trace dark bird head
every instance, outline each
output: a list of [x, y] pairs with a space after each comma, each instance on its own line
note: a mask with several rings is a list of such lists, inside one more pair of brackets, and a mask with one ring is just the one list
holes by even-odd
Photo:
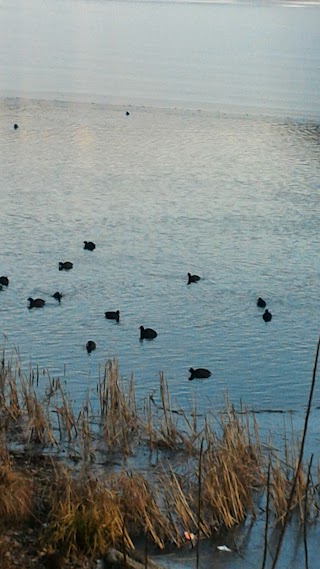
[[92, 251], [95, 249], [96, 245], [92, 242], [84, 241], [84, 249]]
[[272, 315], [267, 308], [262, 316], [265, 322], [267, 322], [271, 321], [272, 317]]
[[120, 318], [120, 311], [118, 310], [116, 311], [109, 311], [105, 312], [105, 317], [110, 320], [116, 320], [114, 321], [119, 322]]
[[86, 349], [88, 353], [89, 354], [96, 349], [96, 344], [95, 342], [90, 340], [86, 344]]
[[151, 340], [157, 337], [157, 332], [154, 330], [150, 328], [145, 328], [142, 326], [140, 326], [140, 340], [147, 339], [147, 340]]
[[59, 262], [59, 270], [64, 270], [68, 271], [73, 268], [73, 263], [69, 261], [64, 261], [66, 262]]
[[63, 296], [62, 293], [61, 293], [57, 291], [58, 292], [56, 292], [51, 296], [54, 298], [60, 303]]
[[190, 284], [194, 282], [198, 282], [200, 279], [201, 278], [197, 275], [193, 275], [190, 273], [188, 273], [188, 280], [187, 284]]
[[34, 299], [30, 297], [29, 296], [28, 300], [30, 304], [29, 308], [33, 308], [34, 307], [39, 308], [44, 307], [45, 303], [45, 302], [43, 299], [39, 298]]

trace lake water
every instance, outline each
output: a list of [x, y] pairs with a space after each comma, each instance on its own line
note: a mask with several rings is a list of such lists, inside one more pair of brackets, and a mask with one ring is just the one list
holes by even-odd
[[[0, 2], [0, 192], [0, 272], [10, 278], [9, 289], [0, 291], [1, 330], [7, 352], [18, 349], [23, 364], [47, 368], [52, 376], [64, 376], [72, 398], [79, 403], [89, 386], [95, 386], [99, 368], [108, 358], [117, 357], [123, 378], [133, 374], [140, 399], [158, 388], [159, 371], [165, 372], [175, 404], [187, 408], [195, 398], [202, 410], [222, 406], [226, 392], [237, 405], [240, 400], [251, 408], [293, 410], [302, 418], [305, 409], [319, 330], [320, 62], [319, 5], [281, 5], [59, 0]], [[188, 381], [188, 367], [209, 367], [213, 375], [208, 381]], [[256, 304], [257, 296], [265, 298], [274, 318], [266, 325]], [[139, 325], [155, 328], [159, 336], [152, 342], [139, 342]], [[27, 310], [29, 296], [46, 299], [44, 310]], [[104, 311], [120, 309], [120, 324], [104, 319]], [[59, 261], [71, 260], [75, 267], [69, 272], [58, 271]], [[201, 275], [201, 282], [187, 286], [187, 271]], [[96, 342], [97, 350], [88, 356], [84, 346], [90, 338]], [[95, 252], [83, 251], [84, 239], [96, 242]], [[65, 295], [60, 305], [51, 296], [57, 289]], [[320, 405], [320, 387], [315, 388], [314, 408]]]
[[[18, 353], [24, 370], [38, 366], [63, 379], [76, 407], [81, 405], [88, 388], [93, 392], [104, 361], [116, 356], [125, 382], [133, 372], [139, 401], [158, 388], [160, 370], [169, 382], [173, 406], [188, 409], [195, 400], [200, 411], [219, 411], [227, 394], [238, 407], [241, 401], [251, 409], [292, 411], [297, 435], [301, 432], [319, 331], [320, 94], [320, 64], [319, 3], [281, 3], [121, 2], [97, 0], [0, 0], [0, 274], [9, 276], [10, 286], [0, 291], [0, 329], [7, 356]], [[261, 520], [244, 535], [248, 554], [243, 558], [217, 552], [214, 544], [204, 544], [204, 557], [213, 567], [255, 567], [264, 529]], [[301, 535], [293, 527], [278, 567], [299, 569], [305, 564]], [[309, 429], [308, 448], [318, 448], [320, 388], [316, 386]], [[272, 429], [276, 436], [282, 431], [283, 415], [263, 413], [257, 416], [263, 432]], [[319, 527], [310, 532], [309, 568], [318, 568]], [[213, 375], [206, 381], [188, 381], [188, 367], [208, 367]], [[194, 567], [195, 559], [188, 554], [160, 560], [172, 567]], [[274, 318], [266, 325], [255, 303], [258, 296], [265, 298]], [[153, 342], [139, 342], [139, 325], [155, 328], [159, 335]], [[28, 296], [45, 298], [45, 309], [28, 310]], [[120, 324], [104, 319], [105, 310], [121, 310]], [[187, 272], [200, 274], [201, 282], [187, 286]], [[58, 271], [59, 261], [73, 261], [73, 271]], [[93, 240], [97, 246], [95, 252], [83, 251], [83, 240]], [[98, 344], [89, 357], [84, 346], [90, 338]], [[64, 295], [61, 305], [50, 296], [59, 289]]]

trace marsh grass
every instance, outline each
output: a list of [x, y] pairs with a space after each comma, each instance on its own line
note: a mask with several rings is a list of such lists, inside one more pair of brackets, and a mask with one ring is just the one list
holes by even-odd
[[176, 409], [172, 407], [170, 395], [167, 383], [163, 373], [160, 373], [159, 380], [159, 389], [160, 405], [155, 403], [153, 396], [149, 398], [149, 404], [147, 410], [147, 420], [144, 420], [144, 432], [147, 434], [146, 441], [150, 449], [170, 450], [183, 452], [185, 456], [195, 454], [199, 448], [199, 440], [202, 433], [195, 430], [192, 421], [182, 409]]
[[58, 465], [54, 470], [53, 480], [48, 487], [47, 501], [46, 505], [48, 513], [48, 524], [41, 536], [42, 546], [49, 542], [53, 548], [68, 554], [80, 551], [92, 556], [97, 553], [101, 553], [109, 546], [114, 544], [120, 539], [122, 531], [122, 521], [118, 496], [99, 479], [94, 479], [90, 476], [84, 474], [78, 478], [73, 477], [70, 470], [63, 466]]
[[[179, 547], [183, 544], [185, 531], [206, 537], [237, 525], [250, 516], [253, 522], [257, 514], [258, 497], [268, 492], [268, 504], [275, 523], [284, 523], [297, 464], [297, 441], [285, 431], [283, 452], [276, 452], [272, 445], [260, 442], [258, 426], [254, 414], [242, 408], [238, 413], [226, 398], [225, 409], [217, 416], [200, 416], [194, 407], [190, 413], [174, 408], [164, 375], [160, 373], [158, 397], [152, 393], [141, 408], [137, 407], [133, 377], [126, 384], [121, 378], [116, 360], [109, 360], [98, 378], [94, 406], [88, 394], [77, 416], [59, 380], [46, 375], [47, 386], [38, 393], [39, 370], [25, 379], [20, 367], [11, 362], [7, 364], [3, 353], [0, 371], [0, 516], [3, 522], [26, 520], [31, 513], [40, 525], [39, 546], [57, 549], [68, 555], [80, 552], [92, 557], [102, 553], [110, 546], [120, 547], [124, 553], [134, 547], [135, 536], [145, 535], [159, 548], [164, 550], [169, 543]], [[306, 517], [316, 519], [319, 512], [318, 480], [313, 479], [301, 463], [290, 508], [303, 523]], [[29, 453], [56, 456], [42, 480], [36, 498], [30, 470], [18, 471], [14, 464], [16, 449], [27, 447]], [[138, 457], [128, 469], [128, 457], [137, 458], [141, 453], [148, 458], [142, 470]], [[116, 457], [116, 466], [105, 466], [111, 456]]]
[[33, 484], [30, 476], [18, 471], [12, 466], [11, 462], [8, 458], [7, 460], [2, 460], [0, 467], [0, 525], [6, 526], [24, 522], [31, 516], [31, 512], [33, 499]]
[[121, 510], [124, 514], [124, 520], [126, 523], [126, 535], [138, 535], [147, 534], [161, 550], [163, 549], [170, 533], [170, 529], [165, 512], [160, 507], [160, 501], [161, 492], [155, 485], [149, 484], [145, 477], [139, 473], [129, 473], [122, 471], [119, 476], [113, 479], [114, 492], [118, 492], [121, 500]]
[[242, 522], [249, 512], [254, 517], [254, 501], [255, 493], [265, 485], [265, 460], [261, 450], [259, 440], [253, 440], [247, 420], [247, 416], [238, 416], [235, 410], [228, 405], [226, 409], [226, 413], [221, 416], [220, 421], [221, 432], [220, 436], [209, 429], [206, 430], [207, 449], [204, 453], [203, 462], [203, 481], [202, 485], [203, 501], [203, 511], [211, 511], [211, 526], [217, 529], [222, 526], [229, 528]]
[[130, 378], [127, 393], [119, 374], [118, 365], [116, 360], [110, 360], [105, 366], [103, 379], [97, 384], [97, 390], [100, 407], [100, 413], [103, 437], [107, 449], [113, 451], [120, 452], [124, 455], [128, 455], [131, 451], [131, 446], [138, 431], [139, 421], [137, 414], [134, 389], [133, 378]]

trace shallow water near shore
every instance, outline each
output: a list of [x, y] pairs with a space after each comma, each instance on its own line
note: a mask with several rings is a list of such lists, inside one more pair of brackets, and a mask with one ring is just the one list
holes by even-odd
[[[262, 538], [265, 528], [263, 519], [257, 521], [250, 527], [249, 523], [234, 531], [228, 532], [224, 539], [214, 539], [208, 542], [202, 542], [200, 550], [200, 567], [212, 566], [221, 569], [256, 569], [261, 566], [264, 543]], [[285, 539], [283, 549], [276, 567], [282, 569], [294, 568], [298, 569], [304, 566], [305, 560], [305, 555], [302, 529], [294, 525]], [[153, 558], [162, 565], [168, 569], [173, 566], [177, 569], [194, 569], [196, 565], [196, 548], [192, 549], [186, 544], [184, 551], [174, 552], [168, 555], [155, 554]], [[279, 537], [279, 529], [270, 529], [269, 536], [269, 553], [274, 554]], [[309, 555], [308, 559], [309, 567], [317, 568], [318, 558], [317, 548], [309, 547]], [[319, 539], [319, 528], [312, 527], [308, 529], [309, 541], [316, 544]], [[231, 551], [218, 550], [218, 548], [224, 545]], [[269, 555], [266, 567], [270, 567], [270, 560]]]

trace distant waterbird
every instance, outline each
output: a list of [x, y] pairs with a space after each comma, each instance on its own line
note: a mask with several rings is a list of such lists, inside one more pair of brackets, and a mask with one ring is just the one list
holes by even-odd
[[60, 303], [63, 296], [63, 294], [58, 291], [56, 292], [51, 296], [54, 298]]
[[0, 284], [6, 286], [6, 288], [9, 284], [9, 280], [7, 276], [1, 276], [0, 279]]
[[257, 300], [257, 306], [261, 308], [265, 308], [266, 306], [266, 301], [260, 297]]
[[194, 274], [193, 276], [189, 271], [188, 273], [188, 281], [187, 283], [188, 285], [192, 283], [198, 282], [200, 280], [200, 276]]
[[19, 128], [17, 123], [16, 122], [13, 126], [14, 130], [17, 130]]
[[210, 371], [207, 369], [203, 368], [199, 368], [195, 369], [191, 367], [189, 370], [190, 374], [189, 380], [198, 379], [203, 379], [208, 378], [212, 375]]
[[44, 307], [46, 301], [40, 298], [32, 299], [34, 298], [30, 297], [28, 299], [29, 303], [29, 307], [30, 309], [35, 308], [40, 308]]
[[272, 315], [268, 310], [267, 308], [262, 316], [262, 317], [265, 322], [270, 322], [272, 318]]
[[84, 241], [84, 249], [86, 250], [93, 251], [96, 247], [95, 243], [94, 243], [90, 241], [88, 242], [89, 241]]
[[73, 263], [69, 261], [65, 261], [67, 262], [59, 262], [59, 269], [60, 271], [64, 270], [68, 271], [72, 269], [73, 267]]
[[120, 318], [120, 311], [118, 310], [116, 311], [109, 311], [105, 312], [105, 318], [111, 320], [116, 320], [114, 321], [119, 322]]
[[149, 340], [153, 339], [157, 337], [157, 332], [154, 330], [150, 328], [145, 328], [142, 326], [140, 326], [140, 340], [146, 339]]
[[86, 343], [86, 349], [88, 353], [89, 354], [96, 349], [96, 343], [94, 341], [90, 340]]

